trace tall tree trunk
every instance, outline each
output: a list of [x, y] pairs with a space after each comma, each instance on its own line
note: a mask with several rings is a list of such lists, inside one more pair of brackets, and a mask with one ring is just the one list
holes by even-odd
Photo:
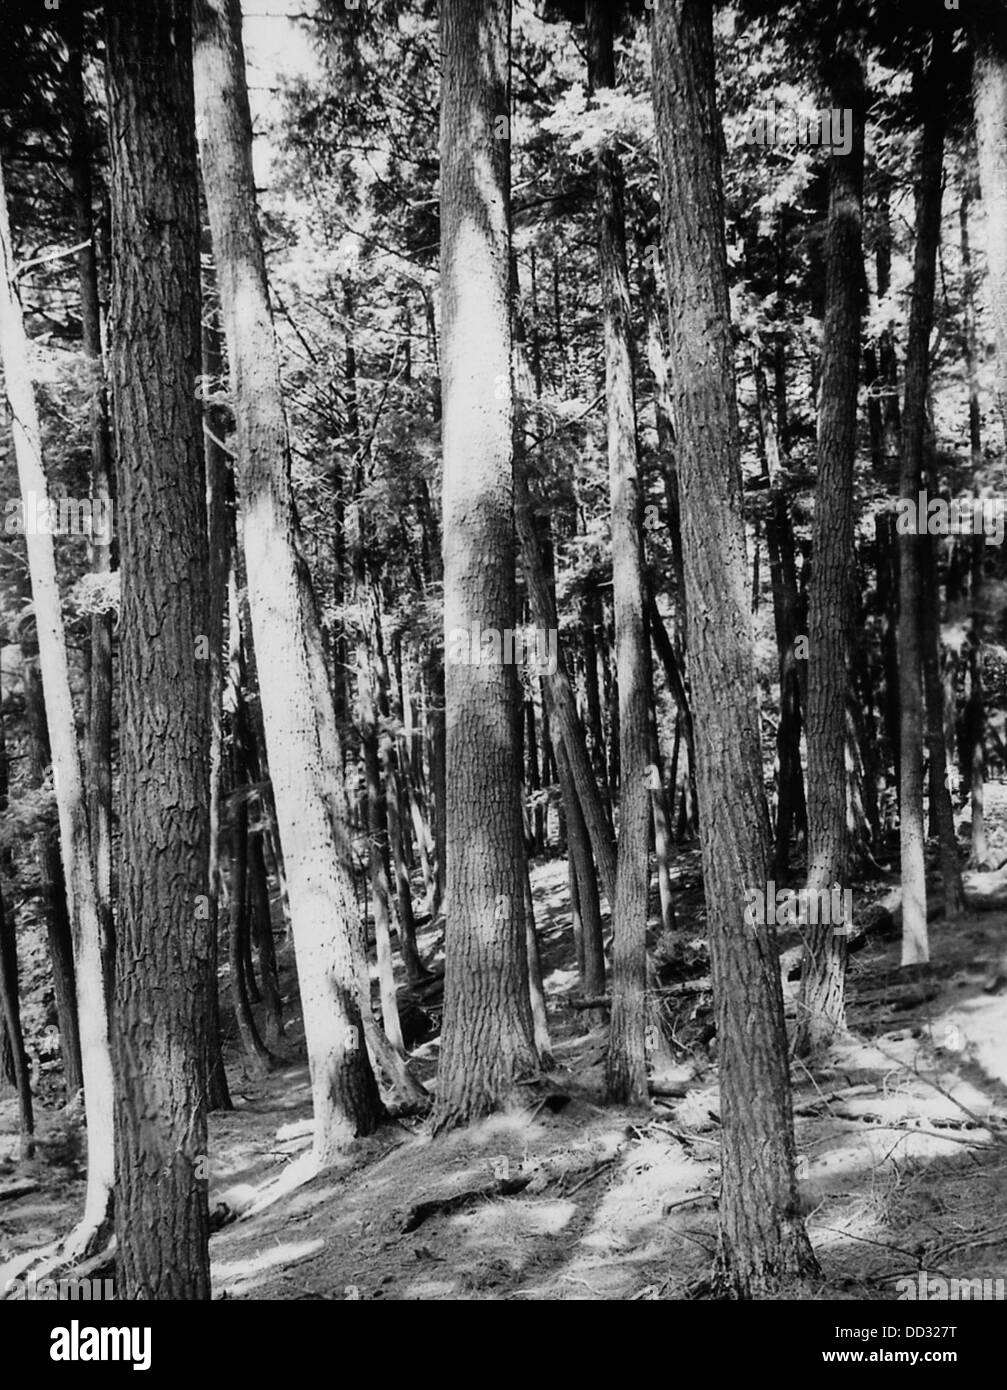
[[720, 1067], [722, 1140], [719, 1257], [720, 1279], [740, 1297], [769, 1291], [816, 1268], [798, 1211], [792, 1114], [780, 976], [774, 931], [764, 925], [739, 930], [740, 905], [746, 888], [766, 889], [770, 831], [763, 787], [752, 639], [748, 606], [738, 424], [730, 324], [711, 9], [699, 0], [664, 0], [654, 14], [652, 56], [663, 241], [668, 278], [670, 365], [677, 423], [691, 679], [696, 723], [701, 839]]
[[[54, 993], [59, 1024], [64, 1083], [67, 1100], [71, 1100], [83, 1086], [80, 1034], [78, 1017], [72, 931], [68, 914], [65, 882], [58, 838], [42, 832], [36, 840], [48, 943], [52, 967]], [[36, 647], [29, 651], [22, 638], [22, 673], [27, 731], [27, 763], [31, 786], [41, 786], [51, 759], [48, 729]]]
[[[556, 662], [544, 675], [542, 688], [549, 693], [545, 715], [556, 728], [566, 750], [568, 765], [609, 904], [615, 901], [617, 863], [615, 840], [590, 758], [583, 723], [578, 712], [559, 631], [557, 609], [545, 544], [537, 527], [529, 484], [522, 423], [519, 410], [516, 414], [514, 453], [514, 504], [523, 575], [533, 623], [540, 632], [556, 635]], [[514, 317], [514, 351], [515, 379], [519, 400], [526, 394], [527, 366], [524, 351], [525, 330], [520, 315]]]
[[984, 7], [976, 16], [973, 33], [974, 50], [972, 84], [973, 112], [978, 154], [979, 179], [987, 229], [986, 257], [990, 304], [996, 339], [997, 355], [996, 390], [1006, 441], [1007, 437], [1007, 16], [1002, 5]]
[[543, 980], [540, 944], [535, 917], [534, 900], [526, 861], [525, 909], [526, 913], [526, 945], [528, 960], [529, 993], [533, 1022], [535, 1044], [543, 1067], [550, 1067], [552, 1063], [552, 1050]]
[[[208, 1110], [232, 1110], [223, 1056], [218, 991], [218, 963], [221, 889], [220, 848], [221, 801], [223, 781], [223, 719], [224, 657], [233, 521], [227, 510], [233, 506], [233, 491], [222, 441], [227, 431], [226, 411], [211, 401], [204, 404], [204, 448], [206, 464], [207, 530], [209, 550], [209, 591], [208, 614], [210, 706], [210, 785], [208, 887], [210, 918], [208, 940], [210, 955], [207, 972], [207, 1011], [205, 1073]], [[222, 369], [219, 325], [207, 305], [201, 332], [202, 371], [211, 391], [220, 390]]]
[[[829, 166], [830, 191], [826, 251], [826, 294], [818, 433], [818, 472], [813, 533], [813, 572], [809, 598], [808, 638], [809, 654], [807, 726], [808, 768], [809, 892], [818, 894], [846, 881], [851, 866], [853, 818], [850, 796], [849, 717], [856, 594], [853, 481], [857, 436], [857, 405], [862, 297], [862, 215], [865, 92], [861, 62], [847, 49], [829, 58], [829, 107], [852, 113], [852, 148], [848, 154], [832, 154]], [[846, 929], [831, 922], [807, 928], [795, 1044], [799, 1056], [827, 1045], [845, 1026]]]
[[605, 963], [602, 924], [596, 873], [591, 854], [590, 841], [565, 748], [561, 738], [555, 735], [555, 747], [561, 791], [566, 811], [569, 863], [576, 891], [576, 909], [579, 920], [578, 966], [582, 991], [587, 998], [598, 998], [605, 994]]
[[[622, 168], [618, 153], [611, 146], [598, 153], [595, 171], [599, 274], [604, 336], [616, 669], [618, 686], [620, 796], [615, 899], [612, 905], [612, 1012], [606, 1075], [609, 1097], [622, 1103], [646, 1103], [646, 936], [648, 884], [648, 767], [649, 673], [640, 527], [640, 490]], [[616, 89], [612, 9], [602, 0], [586, 0], [588, 82], [592, 94]]]
[[10, 1050], [14, 1083], [17, 1089], [20, 1130], [20, 1158], [27, 1161], [34, 1157], [34, 1121], [29, 1064], [21, 1022], [16, 931], [13, 907], [9, 908], [0, 891], [0, 1018], [4, 1026], [6, 1044]]
[[[279, 1060], [263, 1042], [255, 1020], [250, 1001], [245, 963], [250, 926], [249, 919], [248, 869], [249, 854], [248, 803], [244, 795], [239, 794], [234, 799], [229, 817], [230, 825], [231, 871], [228, 949], [229, 985], [234, 1016], [247, 1058], [255, 1071], [262, 1075], [280, 1065]], [[234, 779], [237, 787], [241, 787], [248, 775], [241, 750], [234, 744]]]
[[[17, 1089], [20, 1129], [20, 1158], [27, 1161], [34, 1157], [34, 1119], [29, 1061], [25, 1046], [21, 1017], [16, 923], [13, 904], [8, 905], [0, 890], [0, 1031], [3, 1035], [4, 1069]], [[0, 814], [6, 813], [8, 802], [8, 762], [3, 711], [0, 702]], [[11, 854], [6, 850], [0, 858], [0, 877], [9, 873]]]
[[780, 716], [777, 732], [778, 796], [773, 865], [774, 877], [783, 878], [789, 869], [791, 839], [795, 829], [802, 834], [807, 832], [807, 807], [800, 749], [802, 718], [807, 682], [801, 680], [801, 664], [795, 657], [795, 641], [798, 634], [799, 597], [796, 571], [794, 535], [787, 498], [780, 481], [779, 437], [770, 404], [764, 370], [756, 344], [753, 364], [756, 392], [759, 449], [763, 468], [771, 493], [766, 525], [780, 681]]
[[[510, 0], [442, 0], [441, 241], [443, 447], [444, 624], [447, 644], [461, 633], [471, 640], [475, 624], [499, 636], [515, 625], [509, 231]], [[517, 680], [513, 665], [447, 661], [445, 673], [447, 740], [447, 893], [445, 1011], [435, 1124], [439, 1128], [465, 1123], [515, 1100], [517, 1083], [538, 1071], [528, 988], [519, 750], [516, 745]]]
[[209, 829], [210, 714], [209, 697], [209, 562], [202, 422], [194, 385], [201, 369], [199, 219], [188, 6], [181, 0], [153, 0], [141, 10], [125, 0], [112, 0], [106, 9], [110, 123], [114, 324], [110, 371], [113, 390], [120, 527], [122, 712], [120, 738], [122, 829], [113, 1038], [116, 1068], [116, 1213], [118, 1292], [125, 1298], [209, 1300], [206, 1086], [208, 973], [210, 960]]
[[[944, 695], [941, 655], [940, 620], [941, 613], [936, 538], [927, 534], [923, 539], [923, 583], [921, 597], [922, 655], [926, 716], [926, 743], [929, 767], [929, 792], [930, 834], [937, 837], [944, 895], [944, 916], [952, 922], [961, 916], [965, 903], [954, 822], [954, 813], [948, 779], [949, 766], [945, 736]], [[933, 478], [933, 494], [937, 492], [936, 478]]]
[[[925, 537], [905, 527], [900, 537], [899, 567], [900, 833], [903, 926], [902, 935], [902, 965], [929, 961], [924, 850], [923, 806], [922, 587]], [[929, 368], [929, 351], [940, 228], [946, 85], [945, 54], [938, 50], [936, 37], [925, 76], [918, 86], [923, 112], [922, 140], [916, 191], [916, 242], [913, 285], [905, 368], [905, 397], [899, 495], [915, 510], [922, 480], [925, 418]], [[917, 527], [925, 530], [926, 518], [917, 518]]]
[[980, 597], [983, 577], [982, 538], [976, 538], [971, 600], [972, 610], [969, 632], [967, 701], [964, 714], [965, 772], [970, 794], [971, 824], [971, 865], [981, 869], [987, 866], [989, 851], [985, 822], [984, 799], [985, 767], [985, 714], [982, 672], [981, 604]]
[[[76, 239], [80, 244], [77, 260], [81, 307], [83, 351], [92, 375], [89, 414], [91, 442], [90, 498], [107, 520], [106, 527], [93, 529], [90, 555], [92, 572], [98, 576], [110, 573], [112, 549], [111, 503], [113, 492], [111, 445], [102, 345], [91, 165], [92, 156], [84, 96], [82, 28], [79, 11], [70, 7], [71, 175]], [[112, 839], [111, 835], [112, 779], [113, 611], [109, 607], [91, 616], [90, 683], [89, 715], [85, 759], [88, 782], [88, 810], [106, 987], [111, 998], [115, 950], [111, 894]]]
[[341, 829], [333, 809], [342, 772], [333, 714], [323, 732], [317, 700], [331, 698], [314, 619], [300, 573], [290, 479], [290, 459], [262, 243], [257, 221], [251, 154], [251, 129], [238, 0], [195, 0], [195, 63], [204, 183], [206, 187], [237, 421], [237, 473], [243, 520], [243, 540], [267, 746], [288, 888], [315, 1115], [313, 1154], [319, 1168], [331, 1162], [356, 1136], [373, 1132], [381, 1114], [378, 1092], [363, 1040], [351, 941], [357, 909], [351, 873], [338, 843]]
[[[65, 639], [52, 535], [31, 527], [26, 536], [31, 583], [39, 645], [39, 656], [51, 742], [68, 910], [73, 934], [88, 1140], [87, 1185], [83, 1218], [65, 1244], [68, 1255], [86, 1253], [103, 1240], [109, 1224], [114, 1166], [113, 1131], [113, 1082], [99, 916], [85, 796], [69, 680]], [[34, 493], [40, 508], [48, 505], [48, 491], [41, 453], [41, 438], [21, 309], [15, 290], [16, 277], [3, 176], [0, 168], [0, 350], [22, 498]]]

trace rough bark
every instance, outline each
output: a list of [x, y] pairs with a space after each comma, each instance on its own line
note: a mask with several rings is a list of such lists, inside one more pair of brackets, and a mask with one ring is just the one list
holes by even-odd
[[199, 219], [188, 7], [180, 0], [153, 0], [141, 10], [126, 0], [113, 0], [106, 8], [110, 123], [114, 330], [110, 354], [120, 525], [122, 694], [120, 732], [121, 850], [113, 1041], [115, 1058], [117, 1291], [124, 1298], [203, 1300], [210, 1298], [206, 1098], [206, 1006], [209, 965], [209, 563], [201, 415], [195, 387], [201, 369]]
[[[21, 1017], [16, 920], [13, 904], [8, 904], [0, 891], [0, 1030], [2, 1034], [3, 1070], [17, 1090], [20, 1132], [20, 1158], [27, 1161], [34, 1157], [34, 1118], [29, 1060], [25, 1046]], [[6, 811], [8, 802], [8, 758], [3, 713], [0, 706], [0, 815]], [[0, 877], [9, 873], [11, 855], [5, 850], [0, 868]]]
[[794, 1173], [794, 1139], [778, 956], [772, 928], [742, 926], [741, 905], [745, 888], [766, 886], [770, 829], [763, 787], [742, 511], [739, 433], [732, 352], [710, 8], [696, 0], [665, 0], [654, 13], [652, 52], [663, 244], [668, 275], [670, 367], [677, 423], [691, 679], [696, 726], [701, 839], [720, 1068], [722, 1184], [719, 1212], [719, 1268], [721, 1281], [738, 1297], [769, 1291], [816, 1268], [799, 1214]]
[[[829, 107], [852, 112], [852, 148], [848, 154], [832, 154], [829, 166], [829, 206], [826, 245], [826, 293], [818, 431], [818, 471], [813, 532], [813, 574], [810, 586], [808, 619], [807, 800], [809, 835], [808, 889], [816, 894], [846, 883], [853, 855], [851, 790], [850, 721], [848, 715], [855, 630], [856, 593], [853, 480], [857, 438], [857, 405], [860, 345], [865, 91], [861, 61], [850, 51], [842, 51], [830, 58]], [[845, 979], [847, 944], [845, 931], [830, 922], [807, 928], [795, 1044], [799, 1056], [828, 1044], [845, 1026]]]
[[[443, 0], [441, 11], [441, 274], [442, 320], [444, 615], [445, 633], [502, 632], [515, 626], [512, 399], [509, 282], [509, 0]], [[538, 1071], [528, 990], [519, 750], [516, 745], [517, 680], [513, 664], [446, 661], [445, 676], [447, 740], [447, 901], [445, 1001], [442, 1050], [435, 1123], [440, 1128], [464, 1123], [515, 1101], [518, 1083]]]
[[[73, 942], [58, 837], [45, 833], [38, 836], [36, 843], [59, 1029], [65, 1090], [68, 1101], [78, 1094], [83, 1085], [80, 1036], [77, 1007]], [[49, 738], [36, 645], [30, 649], [22, 639], [22, 673], [27, 731], [27, 766], [31, 785], [40, 787], [51, 761]]]

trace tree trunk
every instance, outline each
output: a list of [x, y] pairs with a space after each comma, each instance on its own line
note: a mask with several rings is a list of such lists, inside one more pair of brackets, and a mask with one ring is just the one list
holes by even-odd
[[601, 998], [606, 992], [606, 976], [602, 924], [596, 873], [591, 854], [590, 842], [564, 744], [557, 735], [555, 745], [562, 798], [567, 808], [567, 829], [569, 862], [576, 889], [576, 909], [579, 919], [580, 938], [578, 953], [578, 966], [582, 993], [589, 998]]
[[285, 1035], [270, 902], [268, 876], [264, 850], [264, 833], [260, 831], [250, 838], [249, 853], [249, 883], [252, 912], [252, 928], [249, 940], [254, 940], [259, 966], [260, 987], [259, 992], [263, 1005], [263, 1033], [267, 1046], [273, 1050], [282, 1050]]
[[795, 640], [798, 635], [799, 592], [797, 584], [794, 535], [787, 498], [780, 481], [779, 437], [770, 407], [767, 384], [757, 344], [752, 369], [755, 380], [759, 446], [763, 470], [770, 489], [770, 506], [766, 526], [780, 681], [780, 715], [777, 732], [778, 795], [773, 868], [775, 878], [783, 878], [788, 873], [791, 841], [795, 829], [802, 834], [807, 832], [807, 807], [800, 749], [802, 718], [807, 682], [801, 680], [802, 664], [795, 657]]
[[[3, 1070], [17, 1089], [20, 1127], [20, 1158], [27, 1161], [34, 1157], [34, 1122], [29, 1061], [25, 1047], [21, 1017], [16, 925], [13, 904], [9, 907], [0, 891], [0, 1030], [2, 1034]], [[0, 814], [6, 813], [8, 802], [8, 763], [3, 712], [0, 704]], [[5, 850], [0, 868], [4, 874], [9, 872], [9, 852]]]
[[[87, 1182], [83, 1219], [65, 1244], [68, 1255], [88, 1252], [103, 1240], [109, 1225], [114, 1165], [113, 1132], [113, 1081], [99, 918], [87, 812], [68, 671], [65, 640], [52, 534], [31, 527], [26, 536], [31, 583], [39, 645], [39, 657], [50, 734], [68, 909], [73, 937], [88, 1141]], [[40, 509], [48, 504], [47, 483], [42, 460], [40, 431], [20, 305], [15, 292], [15, 271], [3, 176], [0, 168], [0, 349], [22, 499], [34, 492]]]
[[[926, 742], [929, 766], [929, 788], [930, 834], [937, 837], [944, 895], [944, 917], [950, 921], [958, 919], [964, 910], [965, 902], [954, 822], [954, 814], [948, 778], [949, 767], [945, 735], [943, 678], [941, 669], [940, 598], [936, 537], [928, 535], [922, 538], [924, 571], [921, 599], [922, 655], [926, 713]], [[935, 479], [933, 493], [937, 491]]]
[[[92, 574], [107, 575], [111, 570], [112, 539], [111, 506], [113, 487], [110, 432], [102, 346], [95, 229], [93, 221], [92, 156], [85, 105], [81, 20], [73, 6], [70, 21], [71, 147], [71, 174], [76, 239], [81, 245], [76, 255], [80, 290], [83, 352], [92, 374], [89, 414], [91, 442], [91, 468], [90, 487], [92, 506], [100, 506], [108, 525], [93, 528], [90, 551]], [[113, 611], [109, 608], [91, 615], [89, 715], [85, 759], [88, 782], [88, 809], [106, 989], [112, 997], [115, 948], [111, 895], [111, 870], [113, 635]]]
[[[235, 798], [230, 817], [231, 872], [228, 953], [230, 995], [236, 1023], [247, 1058], [257, 1073], [264, 1074], [280, 1064], [279, 1060], [262, 1041], [252, 1011], [247, 982], [245, 960], [250, 929], [249, 918], [248, 872], [249, 844], [247, 800], [241, 794]], [[239, 789], [248, 775], [240, 751], [235, 747], [235, 781]]]
[[[208, 887], [210, 920], [207, 980], [207, 1052], [204, 1063], [208, 1110], [232, 1110], [224, 1062], [219, 1007], [218, 963], [220, 920], [221, 874], [220, 866], [221, 802], [223, 779], [223, 708], [225, 631], [228, 614], [228, 584], [232, 557], [230, 552], [234, 523], [227, 510], [233, 506], [233, 491], [222, 441], [227, 431], [226, 411], [212, 402], [204, 403], [204, 449], [206, 466], [207, 528], [209, 551], [209, 600], [208, 607], [210, 710], [210, 790]], [[202, 371], [211, 391], [219, 390], [222, 367], [219, 326], [206, 305], [201, 333]]]
[[[441, 124], [441, 276], [442, 314], [444, 625], [449, 650], [453, 634], [472, 641], [475, 624], [501, 638], [515, 623], [509, 231], [509, 0], [443, 0], [441, 7], [442, 75]], [[519, 1082], [538, 1071], [528, 988], [519, 750], [515, 744], [517, 683], [514, 665], [447, 660], [445, 672], [447, 743], [447, 893], [445, 1005], [435, 1124], [438, 1129], [465, 1123], [517, 1100]]]
[[109, 370], [113, 389], [120, 524], [122, 701], [120, 730], [121, 852], [113, 1038], [115, 1057], [117, 1290], [123, 1298], [210, 1299], [205, 1065], [210, 946], [209, 843], [210, 706], [209, 701], [209, 563], [202, 422], [194, 385], [201, 368], [199, 218], [188, 11], [182, 0], [153, 0], [141, 10], [124, 0], [111, 0], [106, 12], [110, 122], [114, 324]]
[[[922, 581], [925, 537], [900, 527], [899, 577], [900, 835], [903, 924], [902, 933], [902, 965], [929, 961], [924, 850], [923, 806]], [[929, 372], [929, 351], [940, 228], [946, 85], [943, 54], [934, 49], [920, 92], [924, 112], [919, 169], [916, 190], [916, 243], [912, 297], [906, 357], [900, 495], [915, 510], [921, 484], [926, 403]], [[917, 518], [917, 526], [925, 527], [925, 518]]]
[[[328, 1164], [359, 1135], [371, 1133], [378, 1123], [381, 1104], [363, 1040], [351, 941], [357, 909], [352, 878], [337, 841], [341, 832], [334, 809], [341, 772], [338, 744], [324, 746], [317, 699], [332, 699], [324, 669], [316, 670], [315, 620], [301, 584], [290, 480], [290, 460], [274, 331], [270, 311], [251, 160], [251, 130], [238, 0], [196, 0], [195, 72], [202, 159], [235, 404], [238, 484], [243, 516], [243, 542], [268, 754], [289, 896], [315, 1116], [313, 1153], [319, 1168]], [[332, 715], [325, 736], [330, 745], [336, 737]]]
[[[38, 836], [36, 842], [57, 1013], [59, 1025], [65, 1092], [68, 1101], [73, 1099], [83, 1086], [80, 1034], [78, 1018], [72, 932], [68, 914], [65, 881], [58, 839], [46, 833]], [[27, 731], [27, 762], [31, 786], [41, 786], [51, 759], [46, 714], [36, 650], [30, 652], [22, 639], [22, 673]]]
[[0, 892], [0, 1014], [4, 1027], [6, 1044], [10, 1051], [14, 1081], [17, 1090], [20, 1128], [20, 1160], [31, 1160], [34, 1156], [34, 1121], [29, 1064], [21, 1024], [16, 930], [13, 909], [8, 907]]
[[[610, 1098], [621, 1103], [646, 1103], [646, 937], [648, 882], [648, 767], [649, 673], [640, 528], [640, 492], [622, 167], [615, 148], [604, 148], [597, 156], [595, 172], [599, 278], [603, 317], [612, 552], [615, 658], [618, 686], [620, 797], [615, 900], [612, 904], [612, 1011], [606, 1078]], [[612, 12], [603, 0], [586, 0], [588, 81], [591, 92], [613, 91], [616, 85]]]
[[529, 991], [535, 1042], [541, 1064], [545, 1069], [552, 1066], [551, 1044], [546, 999], [543, 981], [540, 945], [535, 919], [534, 902], [526, 860], [526, 883], [525, 900], [526, 922], [526, 945], [528, 960]]
[[[865, 92], [861, 63], [850, 51], [842, 51], [830, 58], [829, 104], [832, 109], [852, 112], [853, 142], [851, 152], [830, 157], [830, 189], [826, 252], [826, 294], [818, 433], [818, 474], [813, 532], [813, 572], [809, 598], [808, 635], [809, 658], [807, 719], [809, 860], [807, 889], [814, 894], [845, 884], [851, 865], [854, 822], [850, 797], [851, 683], [856, 595], [853, 480], [857, 438], [857, 404], [862, 303], [862, 214]], [[798, 1055], [808, 1055], [830, 1043], [845, 1027], [846, 930], [831, 922], [809, 926], [806, 932], [795, 1046]]]
[[711, 10], [697, 0], [663, 0], [654, 15], [652, 56], [663, 241], [668, 276], [670, 365], [678, 440], [691, 680], [696, 724], [701, 839], [718, 1043], [722, 1127], [719, 1265], [721, 1281], [738, 1297], [760, 1294], [816, 1270], [815, 1261], [798, 1213], [793, 1127], [780, 976], [774, 931], [766, 926], [738, 929], [745, 888], [766, 889], [770, 830], [763, 786], [750, 615], [748, 611], [738, 423], [730, 324]]

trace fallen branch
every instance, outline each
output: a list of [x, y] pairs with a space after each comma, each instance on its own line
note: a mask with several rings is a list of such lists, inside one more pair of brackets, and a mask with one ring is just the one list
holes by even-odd
[[403, 1234], [411, 1233], [431, 1217], [440, 1213], [448, 1214], [476, 1201], [489, 1198], [517, 1195], [529, 1185], [532, 1179], [530, 1175], [495, 1182], [458, 1193], [448, 1197], [428, 1200], [414, 1205], [407, 1214], [402, 1229]]
[[31, 1194], [40, 1190], [41, 1184], [28, 1180], [19, 1180], [0, 1188], [0, 1201], [13, 1200]]
[[794, 1106], [793, 1113], [795, 1117], [804, 1117], [813, 1115], [824, 1106], [830, 1108], [833, 1101], [849, 1099], [855, 1096], [878, 1093], [878, 1086], [866, 1083], [847, 1087], [827, 1093], [822, 1093], [810, 1100]]
[[596, 1166], [596, 1168], [592, 1171], [565, 1194], [566, 1196], [571, 1197], [591, 1182], [602, 1172], [609, 1168], [615, 1163], [617, 1155], [605, 1160]]

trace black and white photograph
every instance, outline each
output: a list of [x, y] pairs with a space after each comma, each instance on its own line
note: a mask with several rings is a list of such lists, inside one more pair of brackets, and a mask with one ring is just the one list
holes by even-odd
[[[1007, 0], [0, 0], [0, 1340], [29, 1375], [190, 1374], [197, 1337], [217, 1342], [206, 1367], [264, 1376], [270, 1355], [351, 1326], [320, 1302], [672, 1302], [714, 1359], [775, 1345], [795, 1378], [832, 1363], [979, 1366], [1007, 1281]], [[264, 1327], [256, 1303], [288, 1304]]]

